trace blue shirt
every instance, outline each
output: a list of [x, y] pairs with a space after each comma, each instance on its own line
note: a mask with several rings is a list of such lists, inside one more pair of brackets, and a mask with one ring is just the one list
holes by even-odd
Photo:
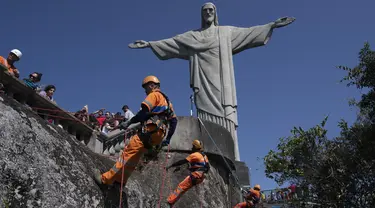
[[27, 86], [33, 89], [34, 90], [36, 90], [38, 87], [38, 85], [33, 82], [32, 82], [28, 79], [24, 78], [26, 79], [23, 79], [24, 82], [26, 86]]

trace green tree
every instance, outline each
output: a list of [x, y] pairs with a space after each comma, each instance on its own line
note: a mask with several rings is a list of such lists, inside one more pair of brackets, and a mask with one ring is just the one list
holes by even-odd
[[370, 45], [366, 42], [364, 47], [359, 54], [359, 64], [353, 68], [342, 66], [337, 67], [344, 70], [348, 73], [341, 81], [347, 83], [347, 86], [355, 86], [359, 89], [367, 89], [368, 93], [364, 94], [359, 101], [351, 102], [360, 109], [360, 113], [356, 122], [350, 126], [343, 120], [338, 123], [339, 128], [341, 129], [340, 136], [330, 139], [326, 135], [327, 131], [324, 127], [328, 117], [324, 118], [320, 125], [304, 130], [300, 127], [294, 127], [289, 137], [281, 138], [276, 150], [270, 150], [268, 154], [264, 157], [265, 170], [266, 176], [273, 179], [279, 184], [292, 181], [306, 193], [300, 197], [300, 201], [313, 201], [322, 205], [322, 207], [375, 207], [375, 195], [374, 191], [375, 183], [375, 74], [375, 52], [370, 50]]

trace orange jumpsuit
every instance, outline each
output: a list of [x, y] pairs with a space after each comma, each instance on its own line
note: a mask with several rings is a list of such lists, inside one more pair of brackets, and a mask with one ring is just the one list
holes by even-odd
[[19, 73], [18, 69], [15, 66], [8, 64], [7, 58], [6, 60], [4, 57], [0, 56], [0, 64], [4, 65], [7, 68], [9, 73], [14, 76], [18, 78], [19, 78]]
[[251, 188], [246, 196], [246, 201], [244, 202], [239, 203], [233, 208], [249, 208], [258, 203], [259, 203], [260, 199], [260, 191], [256, 190], [255, 190]]
[[[132, 173], [135, 169], [142, 155], [148, 151], [145, 146], [139, 134], [141, 130], [138, 130], [138, 133], [131, 137], [130, 142], [124, 149], [123, 153], [118, 159], [113, 167], [107, 172], [102, 174], [102, 184], [111, 184], [115, 181], [121, 183], [122, 173], [122, 168], [124, 168], [124, 176], [123, 181], [125, 186], [128, 179]], [[152, 115], [162, 115], [169, 107], [171, 111], [171, 112], [167, 120], [176, 117], [173, 110], [172, 104], [170, 102], [168, 108], [168, 103], [165, 97], [161, 94], [158, 89], [150, 93], [142, 103], [142, 105], [146, 105]], [[160, 120], [156, 122], [150, 119], [143, 123], [145, 133], [146, 132], [153, 132], [149, 138], [150, 145], [157, 145], [161, 143], [166, 133], [167, 125]]]
[[199, 184], [203, 182], [205, 175], [204, 177], [205, 172], [204, 169], [208, 166], [209, 162], [207, 156], [200, 152], [195, 152], [191, 154], [185, 159], [190, 162], [189, 163], [190, 168], [191, 172], [190, 176], [187, 176], [177, 187], [174, 192], [171, 193], [168, 198], [168, 203], [171, 204], [175, 204], [182, 195], [187, 191], [194, 186]]

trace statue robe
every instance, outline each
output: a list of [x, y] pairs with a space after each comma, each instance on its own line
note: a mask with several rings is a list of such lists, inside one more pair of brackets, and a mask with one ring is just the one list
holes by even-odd
[[224, 127], [232, 134], [235, 144], [235, 148], [236, 159], [239, 160], [239, 155], [236, 129], [238, 125], [237, 114], [237, 102], [235, 80], [232, 56], [233, 55], [247, 49], [264, 45], [266, 44], [272, 33], [271, 23], [266, 25], [256, 26], [248, 28], [242, 28], [230, 26], [216, 26], [212, 28], [189, 31], [171, 38], [157, 41], [150, 41], [150, 46], [157, 57], [162, 60], [177, 58], [189, 60], [190, 64], [190, 86], [194, 92], [195, 103], [198, 115], [203, 120], [207, 120], [218, 124]]

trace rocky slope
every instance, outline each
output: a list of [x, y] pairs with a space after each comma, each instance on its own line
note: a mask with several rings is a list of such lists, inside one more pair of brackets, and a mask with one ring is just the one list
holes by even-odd
[[[47, 123], [28, 108], [11, 99], [1, 95], [0, 102], [0, 207], [31, 207], [60, 208], [119, 207], [119, 186], [107, 187], [98, 187], [92, 179], [93, 168], [98, 168], [104, 171], [109, 169], [114, 163], [110, 158], [94, 153], [62, 129]], [[127, 185], [123, 207], [139, 208], [158, 207], [160, 196], [159, 192], [164, 174], [163, 168], [167, 153], [160, 153], [158, 160], [143, 164], [134, 172]], [[204, 207], [231, 207], [228, 203], [228, 188], [225, 182], [225, 171], [221, 169], [212, 161], [212, 170], [203, 184], [187, 192], [175, 206], [179, 208]], [[167, 207], [165, 202], [170, 190], [174, 189], [178, 183], [188, 175], [187, 169], [176, 172], [169, 171], [163, 187], [161, 207]], [[175, 153], [169, 153], [169, 162], [186, 156], [187, 153]]]

